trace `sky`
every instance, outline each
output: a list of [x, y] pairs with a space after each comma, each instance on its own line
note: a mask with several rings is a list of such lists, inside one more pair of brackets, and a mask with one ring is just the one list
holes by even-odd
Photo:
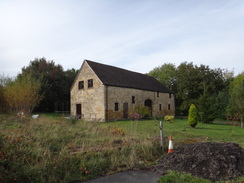
[[234, 71], [235, 75], [239, 74], [244, 71], [244, 0], [239, 0], [0, 0], [0, 75], [15, 77], [23, 67], [27, 67], [35, 58], [45, 58], [63, 66], [64, 70], [73, 68], [80, 69], [82, 62], [86, 59], [142, 73], [147, 73], [157, 67], [167, 63], [171, 63], [177, 66], [184, 62], [191, 62], [195, 65], [206, 65], [213, 69], [219, 68]]

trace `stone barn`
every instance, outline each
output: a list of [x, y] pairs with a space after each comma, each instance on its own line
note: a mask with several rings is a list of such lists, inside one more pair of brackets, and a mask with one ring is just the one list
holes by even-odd
[[88, 121], [110, 121], [130, 118], [134, 112], [134, 108], [138, 105], [148, 106], [151, 111], [151, 116], [156, 117], [162, 117], [168, 114], [175, 115], [175, 110], [174, 95], [169, 89], [154, 78], [140, 73], [134, 72], [120, 68], [86, 60], [85, 59], [81, 67], [71, 88], [71, 114]]

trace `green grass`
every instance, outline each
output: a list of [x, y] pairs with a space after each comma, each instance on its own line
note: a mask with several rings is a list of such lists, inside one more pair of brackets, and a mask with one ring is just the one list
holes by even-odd
[[[173, 123], [166, 122], [161, 119], [163, 123], [164, 132], [164, 136], [168, 137], [171, 133], [176, 144], [179, 143], [183, 143], [188, 140], [197, 141], [204, 141], [227, 142], [233, 142], [237, 143], [242, 147], [244, 147], [244, 128], [240, 128], [240, 126], [234, 126], [230, 124], [227, 124], [219, 122], [214, 122], [211, 124], [200, 123], [194, 128], [187, 125], [187, 119], [175, 119]], [[141, 137], [153, 137], [159, 134], [159, 120], [144, 120], [140, 121], [121, 121], [105, 123], [101, 124], [103, 126], [108, 126], [112, 128], [117, 126], [122, 128], [131, 135], [135, 134], [136, 136]]]
[[[167, 175], [163, 176], [159, 179], [158, 183], [212, 183], [210, 182], [212, 181], [201, 178], [200, 178], [193, 176], [189, 173], [187, 173], [183, 174], [176, 171], [169, 171]], [[235, 180], [227, 181], [218, 181], [215, 183], [243, 183], [244, 181], [244, 177], [241, 177]]]
[[[5, 115], [0, 115], [0, 182], [73, 182], [82, 181], [112, 173], [138, 168], [142, 168], [156, 163], [162, 155], [159, 139], [159, 120], [127, 121], [123, 121], [104, 123], [78, 121], [74, 119], [72, 120], [67, 120], [56, 114], [41, 114], [39, 119], [32, 119], [27, 117], [22, 119], [13, 116]], [[195, 129], [187, 126], [186, 119], [175, 119], [173, 123], [163, 121], [164, 129], [164, 136], [169, 136], [171, 133], [176, 146], [181, 143], [192, 143], [202, 141], [235, 142], [244, 147], [243, 138], [243, 130], [239, 127], [216, 122], [212, 124], [198, 124]]]

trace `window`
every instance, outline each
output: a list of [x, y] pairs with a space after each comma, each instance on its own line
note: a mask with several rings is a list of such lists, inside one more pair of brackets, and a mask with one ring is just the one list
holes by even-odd
[[88, 82], [88, 88], [94, 87], [93, 86], [93, 79], [89, 79]]
[[171, 93], [169, 93], [169, 98], [171, 98]]
[[79, 81], [78, 85], [78, 89], [83, 89], [84, 87], [84, 81]]
[[170, 110], [170, 104], [168, 104], [168, 110]]
[[159, 92], [157, 92], [157, 97], [159, 97]]
[[117, 111], [118, 111], [119, 107], [118, 104], [120, 103], [116, 102], [115, 103], [114, 110]]
[[132, 104], [136, 103], [135, 102], [135, 96], [132, 96]]
[[159, 105], [159, 109], [161, 112], [162, 108], [162, 105], [160, 103]]

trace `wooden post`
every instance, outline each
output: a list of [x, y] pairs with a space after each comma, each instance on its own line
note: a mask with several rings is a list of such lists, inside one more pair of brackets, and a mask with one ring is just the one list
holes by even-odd
[[163, 130], [163, 124], [161, 120], [160, 122], [160, 128], [159, 126], [160, 130], [160, 137], [162, 146], [162, 150], [164, 153], [164, 143]]

